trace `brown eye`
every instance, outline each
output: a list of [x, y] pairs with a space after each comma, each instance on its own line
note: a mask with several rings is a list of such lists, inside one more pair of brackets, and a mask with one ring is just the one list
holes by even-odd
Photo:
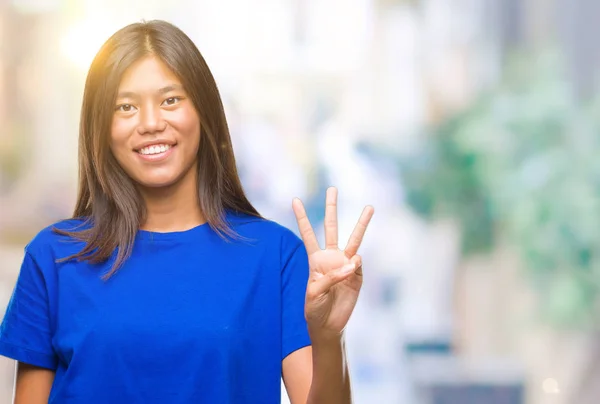
[[116, 107], [117, 112], [118, 111], [125, 112], [130, 112], [134, 110], [134, 107], [130, 104], [122, 104]]
[[181, 100], [180, 97], [169, 97], [171, 98], [167, 98], [163, 103], [165, 105], [170, 106], [175, 104]]

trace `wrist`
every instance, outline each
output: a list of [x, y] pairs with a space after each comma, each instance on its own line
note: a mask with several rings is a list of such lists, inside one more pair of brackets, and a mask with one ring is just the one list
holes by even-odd
[[329, 330], [325, 330], [320, 328], [308, 326], [309, 334], [311, 341], [313, 347], [318, 346], [332, 346], [343, 345], [345, 336], [345, 332], [342, 330], [341, 332]]

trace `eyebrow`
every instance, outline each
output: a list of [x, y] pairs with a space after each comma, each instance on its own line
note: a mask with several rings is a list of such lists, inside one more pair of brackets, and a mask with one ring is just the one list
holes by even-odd
[[[182, 86], [178, 84], [171, 84], [157, 90], [156, 93], [160, 95], [163, 95], [170, 92], [183, 90]], [[117, 98], [139, 98], [139, 94], [136, 93], [131, 91], [124, 91], [118, 93]]]

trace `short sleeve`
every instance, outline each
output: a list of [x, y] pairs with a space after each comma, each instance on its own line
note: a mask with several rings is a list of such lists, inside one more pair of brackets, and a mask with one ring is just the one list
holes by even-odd
[[18, 278], [0, 327], [0, 355], [25, 363], [54, 370], [57, 368], [57, 357], [52, 347], [52, 337], [48, 294], [44, 277], [40, 268], [30, 253], [26, 251]]
[[288, 250], [289, 252], [283, 256], [285, 260], [282, 270], [282, 359], [298, 349], [311, 345], [304, 313], [305, 295], [309, 272], [308, 259], [305, 247], [301, 241], [296, 238], [292, 248]]

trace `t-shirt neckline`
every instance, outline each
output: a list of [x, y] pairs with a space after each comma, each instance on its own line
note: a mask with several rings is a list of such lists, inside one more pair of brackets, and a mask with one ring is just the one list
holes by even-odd
[[186, 230], [163, 232], [144, 230], [140, 229], [137, 233], [137, 237], [142, 240], [148, 240], [152, 241], [163, 240], [180, 240], [194, 237], [210, 229], [210, 226], [208, 222], [206, 222]]

